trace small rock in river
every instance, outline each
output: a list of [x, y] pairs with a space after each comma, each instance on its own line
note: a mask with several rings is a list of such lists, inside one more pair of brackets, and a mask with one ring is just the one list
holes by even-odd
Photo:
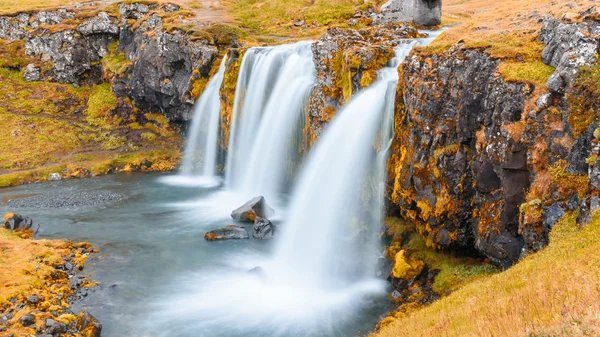
[[62, 180], [62, 179], [59, 173], [51, 173], [48, 178], [48, 181], [58, 181]]
[[204, 234], [205, 239], [209, 241], [227, 240], [238, 239], [249, 239], [249, 235], [247, 231], [243, 228], [238, 226], [230, 225], [224, 228], [218, 229], [208, 232]]

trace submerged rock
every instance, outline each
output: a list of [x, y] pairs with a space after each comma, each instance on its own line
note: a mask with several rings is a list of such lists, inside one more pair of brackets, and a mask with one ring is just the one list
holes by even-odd
[[273, 224], [270, 220], [261, 217], [257, 217], [254, 223], [253, 228], [253, 238], [262, 240], [274, 238], [277, 230], [277, 226]]
[[246, 222], [251, 222], [255, 221], [258, 217], [263, 218], [268, 218], [274, 214], [274, 210], [268, 206], [264, 197], [263, 196], [259, 196], [252, 199], [240, 207], [233, 211], [232, 210], [231, 216], [234, 220]]
[[238, 226], [233, 225], [229, 225], [224, 228], [213, 230], [204, 234], [204, 238], [208, 241], [233, 240], [245, 239], [249, 239], [249, 235], [247, 231], [243, 228]]

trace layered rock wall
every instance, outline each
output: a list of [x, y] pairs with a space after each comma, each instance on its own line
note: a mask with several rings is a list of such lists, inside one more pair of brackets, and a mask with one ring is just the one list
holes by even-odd
[[483, 50], [463, 48], [460, 44], [442, 54], [428, 54], [422, 51], [413, 52], [401, 68], [396, 119], [396, 136], [389, 164], [390, 180], [389, 197], [397, 212], [417, 223], [417, 228], [430, 247], [455, 248], [468, 251], [474, 249], [506, 268], [531, 251], [538, 250], [547, 244], [549, 231], [562, 216], [579, 216], [583, 222], [589, 211], [600, 207], [597, 196], [598, 152], [597, 126], [598, 108], [595, 86], [585, 86], [590, 77], [599, 76], [593, 72], [600, 40], [598, 34], [599, 23], [592, 18], [576, 23], [546, 17], [539, 39], [546, 45], [543, 55], [544, 62], [557, 68], [547, 83], [547, 90], [534, 105], [534, 85], [523, 83], [507, 83], [498, 75], [497, 68], [500, 61], [492, 58]]
[[[71, 10], [44, 11], [32, 14], [26, 13], [0, 17], [0, 38], [10, 43], [25, 42], [25, 54], [34, 59], [36, 63], [28, 65], [25, 75], [25, 80], [50, 80], [79, 86], [110, 82], [116, 96], [133, 101], [137, 107], [147, 112], [161, 112], [171, 121], [177, 122], [190, 119], [194, 101], [200, 91], [199, 84], [206, 83], [220, 51], [210, 38], [200, 38], [178, 29], [166, 26], [165, 17], [179, 15], [180, 7], [169, 3], [164, 5], [136, 3], [116, 5], [116, 12], [100, 12], [90, 17]], [[108, 56], [117, 59], [119, 71], [106, 69], [103, 61]], [[118, 54], [125, 54], [120, 60]], [[117, 43], [119, 47], [110, 49]]]

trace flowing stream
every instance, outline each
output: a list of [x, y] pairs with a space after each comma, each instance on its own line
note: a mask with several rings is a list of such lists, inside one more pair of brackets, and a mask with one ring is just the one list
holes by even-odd
[[[388, 151], [393, 135], [393, 118], [398, 66], [414, 46], [428, 44], [436, 35], [427, 39], [409, 40], [397, 47], [395, 59], [378, 73], [378, 81], [358, 94], [339, 111], [305, 159], [295, 185], [274, 221], [282, 232], [274, 241], [246, 240], [207, 243], [202, 236], [206, 231], [232, 224], [229, 213], [255, 193], [285, 195], [289, 159], [294, 157], [293, 140], [305, 112], [306, 100], [314, 82], [314, 71], [309, 43], [250, 49], [244, 57], [239, 80], [228, 165], [230, 169], [225, 186], [198, 188], [197, 184], [169, 185], [161, 183], [169, 176], [162, 174], [126, 174], [0, 189], [0, 200], [39, 195], [51, 198], [86, 191], [109, 190], [123, 196], [121, 201], [93, 206], [50, 208], [9, 208], [0, 202], [0, 212], [14, 211], [31, 217], [42, 225], [39, 235], [44, 238], [63, 238], [92, 242], [101, 252], [89, 260], [85, 270], [102, 286], [91, 290], [73, 309], [87, 309], [103, 323], [103, 336], [176, 336], [180, 337], [215, 336], [350, 336], [367, 334], [390, 308], [386, 299], [387, 287], [384, 274], [377, 277], [377, 265], [384, 252], [377, 238], [381, 229], [383, 190]], [[191, 127], [213, 137], [217, 102], [208, 90], [216, 93], [223, 76], [225, 60], [198, 104], [201, 124]], [[183, 174], [215, 178], [215, 171], [205, 166], [213, 161], [213, 140], [189, 137], [188, 147], [211, 148], [202, 155], [203, 171], [195, 171], [195, 164], [184, 163]], [[229, 203], [223, 203], [223, 194], [233, 196]], [[252, 225], [244, 225], [251, 233]]]

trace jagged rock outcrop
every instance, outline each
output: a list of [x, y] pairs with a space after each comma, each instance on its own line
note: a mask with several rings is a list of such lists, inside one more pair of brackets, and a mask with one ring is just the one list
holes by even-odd
[[441, 248], [474, 246], [498, 263], [509, 264], [517, 260], [524, 244], [518, 233], [519, 206], [524, 200], [523, 190], [530, 186], [523, 146], [502, 127], [520, 121], [527, 95], [532, 90], [527, 85], [507, 83], [495, 76], [499, 62], [482, 51], [464, 49], [459, 45], [443, 54], [428, 55], [416, 52], [407, 59], [402, 67], [398, 109], [396, 117], [396, 134], [389, 168], [394, 178], [391, 196], [393, 202], [399, 204], [403, 215], [418, 222], [417, 230], [423, 235], [430, 246]]
[[313, 58], [317, 73], [317, 82], [314, 90], [309, 100], [309, 119], [307, 132], [310, 145], [319, 137], [322, 129], [334, 115], [338, 108], [349, 100], [353, 93], [373, 83], [377, 77], [377, 71], [384, 67], [394, 55], [394, 48], [402, 39], [418, 37], [419, 33], [415, 28], [409, 25], [390, 24], [375, 26], [359, 30], [334, 28], [328, 30], [326, 34], [312, 45]]
[[[118, 51], [124, 51], [126, 58], [133, 61], [126, 72], [113, 81], [115, 94], [132, 98], [136, 105], [144, 110], [162, 112], [172, 121], [190, 120], [193, 105], [195, 98], [191, 93], [195, 80], [202, 78], [207, 78], [219, 53], [217, 47], [209, 44], [207, 40], [192, 40], [188, 35], [181, 31], [175, 30], [171, 33], [164, 30], [164, 22], [158, 14], [151, 14], [147, 19], [134, 29], [126, 23], [122, 26]], [[146, 5], [134, 7], [122, 4], [119, 9], [124, 17], [142, 17], [148, 10]]]
[[[79, 12], [64, 9], [34, 13], [22, 13], [11, 16], [0, 17], [0, 38], [11, 42], [25, 40], [25, 53], [36, 62], [28, 67], [23, 76], [27, 81], [48, 80], [77, 85], [97, 84], [109, 80], [117, 97], [131, 99], [142, 111], [163, 113], [169, 120], [178, 122], [191, 118], [192, 107], [199, 90], [196, 83], [207, 80], [219, 51], [210, 39], [194, 37], [184, 31], [173, 28], [165, 28], [164, 15], [173, 15], [181, 9], [177, 4], [118, 4], [119, 17], [102, 12], [90, 17], [79, 17]], [[127, 63], [119, 73], [107, 73], [103, 66], [103, 58], [110, 53], [124, 53]], [[110, 45], [118, 40], [117, 50], [109, 51]]]
[[549, 92], [540, 96], [535, 104], [528, 103], [533, 99], [533, 84], [507, 83], [496, 73], [499, 62], [482, 50], [464, 48], [460, 44], [441, 54], [428, 54], [422, 51], [413, 52], [401, 68], [396, 119], [396, 135], [389, 164], [390, 180], [390, 199], [401, 215], [416, 222], [417, 228], [429, 246], [440, 248], [476, 249], [497, 264], [507, 267], [529, 252], [538, 250], [548, 244], [548, 233], [563, 216], [580, 214], [580, 222], [600, 205], [597, 193], [599, 165], [598, 156], [600, 132], [597, 125], [598, 111], [597, 73], [593, 71], [600, 42], [598, 23], [590, 10], [583, 22], [574, 23], [564, 19], [545, 18], [540, 38], [547, 46], [543, 53], [544, 62], [557, 68], [547, 83]]
[[375, 21], [380, 23], [399, 22], [410, 22], [420, 26], [435, 26], [441, 24], [442, 8], [442, 0], [390, 0], [381, 6], [381, 13], [375, 15]]

